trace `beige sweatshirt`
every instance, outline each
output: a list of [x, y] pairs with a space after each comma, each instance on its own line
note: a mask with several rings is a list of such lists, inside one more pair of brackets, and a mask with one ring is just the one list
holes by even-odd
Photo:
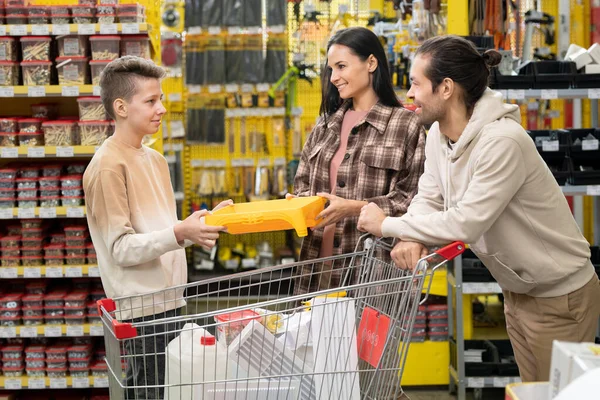
[[558, 184], [537, 151], [534, 143], [521, 126], [518, 106], [503, 103], [500, 93], [488, 89], [476, 105], [471, 118], [457, 143], [451, 149], [437, 122], [432, 125], [426, 143], [425, 170], [419, 181], [418, 192], [405, 215], [399, 218], [386, 218], [382, 226], [383, 235], [439, 246], [457, 240], [465, 241], [486, 266], [503, 289], [539, 297], [551, 297], [567, 294], [582, 287], [592, 278], [595, 272], [591, 263], [589, 245], [581, 233]]
[[[87, 218], [92, 240], [96, 250], [102, 283], [108, 297], [134, 296], [126, 300], [117, 301], [117, 319], [124, 320], [155, 314], [184, 306], [183, 289], [167, 289], [187, 283], [187, 268], [185, 250], [177, 242], [173, 228], [177, 223], [176, 206], [167, 162], [161, 154], [145, 146], [135, 148], [110, 137], [96, 152], [84, 174], [83, 183], [86, 199]], [[149, 295], [142, 295], [154, 291], [162, 291]]]

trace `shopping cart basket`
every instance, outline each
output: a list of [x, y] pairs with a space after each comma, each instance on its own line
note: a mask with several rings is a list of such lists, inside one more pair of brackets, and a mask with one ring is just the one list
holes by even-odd
[[[112, 400], [129, 399], [309, 400], [396, 399], [402, 394], [400, 383], [418, 306], [426, 300], [434, 270], [464, 251], [464, 243], [456, 242], [421, 259], [413, 271], [399, 269], [388, 259], [392, 246], [383, 241], [362, 237], [354, 253], [261, 269], [193, 283], [143, 295], [101, 300], [98, 305], [104, 328], [110, 395]], [[332, 271], [341, 271], [342, 278], [337, 285], [307, 294], [294, 294], [293, 285], [299, 278], [330, 279]], [[183, 312], [173, 310], [184, 303]], [[423, 290], [427, 276], [430, 284]], [[320, 289], [327, 286], [319, 281]]]

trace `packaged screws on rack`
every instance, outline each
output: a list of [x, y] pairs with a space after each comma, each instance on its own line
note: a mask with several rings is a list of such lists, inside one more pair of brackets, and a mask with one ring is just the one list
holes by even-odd
[[79, 117], [80, 121], [103, 121], [108, 119], [107, 117], [106, 111], [102, 103], [101, 97], [97, 96], [91, 96], [89, 97], [80, 97], [77, 99], [79, 111]]
[[77, 129], [77, 122], [65, 120], [66, 121], [47, 121], [42, 123], [42, 127], [44, 134], [45, 145], [50, 146], [70, 146], [78, 144]]
[[29, 24], [48, 24], [50, 20], [50, 11], [49, 7], [45, 6], [29, 6], [28, 12], [28, 16]]
[[261, 33], [256, 34], [250, 34], [244, 35], [244, 65], [243, 67], [245, 72], [244, 81], [246, 83], [259, 83], [263, 82], [265, 64], [263, 58], [263, 37]]
[[204, 64], [205, 81], [204, 83], [209, 85], [214, 84], [226, 84], [225, 67], [225, 36], [220, 34], [216, 35], [210, 35], [206, 37], [206, 45], [204, 51], [205, 55], [204, 59], [205, 65]]
[[226, 62], [225, 66], [226, 74], [226, 81], [229, 83], [242, 83], [244, 76], [244, 62], [243, 35], [239, 34], [237, 35], [231, 34], [226, 37]]
[[94, 22], [95, 16], [95, 7], [86, 5], [78, 5], [76, 6], [71, 6], [73, 23], [78, 24], [90, 24]]
[[52, 62], [48, 61], [22, 61], [21, 65], [23, 72], [23, 84], [27, 86], [42, 86], [51, 84], [51, 76]]
[[59, 58], [60, 57], [65, 57], [69, 56], [82, 57], [86, 56], [88, 49], [88, 41], [86, 36], [72, 35], [67, 36], [57, 36]]
[[119, 57], [119, 53], [121, 37], [117, 36], [99, 35], [101, 36], [92, 36], [89, 38], [92, 51], [92, 60], [113, 60]]
[[18, 57], [17, 50], [17, 39], [13, 37], [0, 37], [0, 61], [17, 61]]
[[20, 70], [18, 62], [10, 61], [0, 61], [0, 86], [15, 86], [19, 84], [20, 76]]
[[267, 49], [265, 65], [265, 77], [264, 81], [268, 83], [275, 83], [284, 75], [287, 69], [287, 36], [282, 32], [281, 34], [270, 34], [267, 43]]
[[97, 121], [78, 121], [80, 140], [80, 144], [83, 146], [100, 146], [106, 139], [112, 135], [113, 131], [113, 125], [111, 121], [101, 120]]
[[201, 85], [205, 83], [204, 72], [204, 64], [205, 36], [201, 35], [189, 35], [186, 37], [185, 48], [186, 58], [185, 81], [187, 85]]
[[121, 37], [120, 45], [121, 47], [121, 56], [125, 56], [129, 55], [143, 58], [150, 59], [151, 57], [150, 46], [150, 38], [146, 35], [126, 35]]
[[87, 57], [58, 57], [56, 60], [57, 65], [56, 66], [58, 73], [58, 80], [60, 85], [83, 85], [89, 83], [89, 76], [88, 65], [89, 61]]
[[43, 119], [51, 118], [55, 118], [58, 114], [58, 104], [35, 104], [31, 106], [32, 118], [45, 118]]
[[97, 86], [99, 83], [101, 74], [104, 69], [111, 61], [112, 60], [105, 60], [107, 61], [99, 60], [92, 60], [90, 61], [90, 65], [92, 80], [92, 84]]

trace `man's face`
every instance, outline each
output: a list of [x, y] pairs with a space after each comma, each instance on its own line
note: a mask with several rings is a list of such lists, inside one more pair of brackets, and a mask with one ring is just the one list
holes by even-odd
[[161, 125], [162, 118], [166, 111], [161, 101], [162, 97], [162, 93], [159, 79], [149, 79], [139, 78], [136, 83], [136, 92], [127, 104], [127, 118], [128, 124], [133, 131], [142, 135], [151, 135], [157, 132]]
[[433, 91], [432, 86], [432, 82], [426, 77], [425, 72], [429, 64], [429, 58], [418, 55], [413, 61], [410, 73], [411, 86], [407, 96], [412, 99], [417, 108], [416, 112], [419, 117], [422, 124], [428, 126], [444, 118], [445, 112], [445, 107], [444, 100], [439, 90]]

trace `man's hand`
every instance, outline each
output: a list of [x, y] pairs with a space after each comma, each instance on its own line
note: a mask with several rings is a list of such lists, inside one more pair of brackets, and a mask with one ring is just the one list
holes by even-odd
[[329, 204], [315, 219], [320, 222], [312, 229], [319, 229], [331, 224], [334, 224], [347, 217], [357, 216], [360, 211], [360, 207], [365, 203], [358, 201], [344, 199], [340, 197], [326, 193], [317, 193], [317, 196], [325, 198]]
[[384, 212], [374, 203], [370, 203], [362, 207], [360, 214], [357, 227], [359, 231], [366, 232], [370, 233], [378, 237], [382, 237], [382, 224], [386, 216]]
[[419, 260], [429, 254], [428, 249], [422, 244], [417, 242], [403, 241], [399, 241], [391, 252], [391, 257], [397, 266], [402, 269], [414, 270], [416, 267]]
[[217, 211], [221, 209], [229, 206], [234, 204], [233, 200], [229, 199], [219, 203], [217, 206], [212, 209], [212, 212]]
[[227, 227], [221, 226], [209, 226], [205, 224], [204, 217], [210, 213], [206, 210], [201, 210], [194, 213], [179, 224], [174, 227], [175, 236], [179, 244], [185, 241], [183, 240], [188, 240], [196, 244], [210, 249], [215, 246], [216, 241], [219, 237], [219, 233], [225, 231]]

